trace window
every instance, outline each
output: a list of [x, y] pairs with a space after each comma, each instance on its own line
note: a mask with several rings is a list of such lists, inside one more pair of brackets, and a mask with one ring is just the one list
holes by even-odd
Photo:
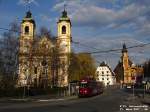
[[104, 71], [102, 71], [102, 74], [104, 74]]
[[97, 74], [97, 77], [99, 77], [99, 74]]
[[29, 34], [29, 26], [26, 26], [25, 29], [25, 34]]
[[104, 80], [104, 78], [101, 79]]
[[37, 74], [37, 67], [34, 68], [34, 73]]
[[99, 71], [97, 71], [97, 74], [99, 74]]
[[84, 88], [88, 87], [88, 84], [86, 83], [80, 83], [80, 88]]
[[62, 34], [66, 34], [66, 26], [62, 26]]

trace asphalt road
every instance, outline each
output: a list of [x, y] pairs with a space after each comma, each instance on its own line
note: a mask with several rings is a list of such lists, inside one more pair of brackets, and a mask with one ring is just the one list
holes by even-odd
[[71, 100], [67, 100], [63, 99], [50, 101], [32, 102], [28, 102], [20, 103], [17, 102], [13, 103], [8, 103], [6, 102], [2, 104], [0, 104], [0, 112], [119, 112], [120, 108], [120, 105], [122, 105], [123, 100], [126, 96], [127, 98], [127, 93], [124, 92], [118, 89], [107, 89], [103, 94], [96, 96], [88, 98], [78, 98]]

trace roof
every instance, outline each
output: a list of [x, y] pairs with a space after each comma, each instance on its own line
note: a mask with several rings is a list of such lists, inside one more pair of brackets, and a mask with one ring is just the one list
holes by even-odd
[[104, 62], [100, 63], [100, 66], [109, 66], [103, 61]]
[[67, 15], [67, 11], [65, 9], [62, 13], [62, 18], [67, 18], [68, 16]]
[[122, 52], [128, 52], [126, 46], [126, 44], [124, 42]]
[[28, 12], [27, 10], [26, 15], [22, 21], [22, 23], [27, 22], [33, 23], [34, 26], [36, 26], [34, 19], [32, 18], [32, 14], [29, 10]]
[[99, 67], [107, 67], [110, 72], [111, 72], [112, 76], [114, 76], [115, 75], [111, 68], [112, 67], [108, 67], [110, 66], [108, 65], [103, 61], [100, 65]]
[[31, 14], [30, 10], [26, 12], [26, 18], [32, 18], [32, 12]]
[[65, 21], [70, 23], [71, 24], [70, 18], [68, 17], [67, 12], [64, 8], [64, 11], [62, 13], [61, 17], [60, 17], [58, 22], [60, 22]]

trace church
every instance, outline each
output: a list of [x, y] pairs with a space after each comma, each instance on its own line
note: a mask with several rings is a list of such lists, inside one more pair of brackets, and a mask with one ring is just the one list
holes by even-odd
[[122, 53], [121, 60], [120, 60], [114, 70], [114, 72], [116, 75], [116, 79], [118, 83], [127, 84], [138, 83], [138, 77], [142, 77], [144, 73], [143, 72], [143, 67], [139, 66], [138, 66], [134, 64], [133, 63], [130, 59], [128, 55], [128, 51], [125, 43], [123, 44]]
[[36, 23], [32, 16], [32, 15], [31, 11], [26, 12], [26, 14], [21, 23], [21, 33], [19, 39], [19, 60], [18, 58], [19, 63], [18, 68], [19, 66], [18, 77], [17, 86], [19, 87], [28, 86], [33, 87], [31, 86], [42, 87], [51, 86], [64, 87], [68, 86], [68, 69], [70, 61], [71, 45], [71, 23], [70, 19], [67, 14], [67, 11], [64, 9], [61, 16], [58, 21], [57, 24], [57, 37], [53, 40], [45, 36], [41, 37], [42, 38], [37, 38], [35, 33], [36, 31]]

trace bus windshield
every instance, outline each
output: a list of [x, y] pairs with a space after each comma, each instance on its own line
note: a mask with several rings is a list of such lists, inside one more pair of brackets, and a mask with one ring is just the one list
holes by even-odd
[[82, 83], [81, 81], [80, 86], [80, 88], [84, 88], [88, 87], [87, 83]]

